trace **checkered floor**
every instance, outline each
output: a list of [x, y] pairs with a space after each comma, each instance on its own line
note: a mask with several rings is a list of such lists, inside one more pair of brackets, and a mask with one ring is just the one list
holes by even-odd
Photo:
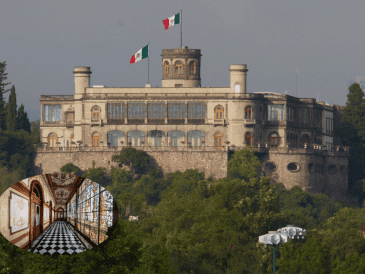
[[55, 221], [47, 228], [43, 234], [39, 235], [33, 243], [33, 245], [28, 251], [39, 254], [56, 256], [61, 255], [69, 255], [82, 252], [87, 250], [92, 247], [80, 239], [80, 235], [74, 231], [72, 227], [66, 222], [62, 221]]

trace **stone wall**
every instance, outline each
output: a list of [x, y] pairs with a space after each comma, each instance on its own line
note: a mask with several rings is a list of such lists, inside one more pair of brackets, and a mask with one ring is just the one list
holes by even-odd
[[[286, 189], [290, 189], [297, 184], [303, 190], [311, 194], [326, 193], [330, 196], [331, 200], [337, 200], [350, 201], [347, 196], [348, 188], [348, 157], [337, 155], [338, 156], [323, 155], [316, 153], [299, 153], [291, 155], [287, 153], [273, 152], [269, 151], [271, 153], [258, 155], [261, 163], [262, 163], [261, 171], [261, 175], [273, 178], [272, 179], [272, 183], [283, 183]], [[265, 165], [269, 162], [275, 163], [276, 169], [271, 172]], [[288, 166], [290, 163], [294, 163], [298, 165], [298, 170], [288, 170]], [[328, 168], [331, 166], [335, 166], [336, 170], [334, 174], [330, 174]]]
[[[165, 175], [177, 171], [183, 172], [187, 169], [197, 169], [205, 174], [206, 178], [212, 177], [214, 179], [223, 178], [227, 176], [227, 170], [228, 154], [224, 151], [151, 151], [147, 152], [150, 157], [150, 168], [155, 167], [159, 168], [163, 173]], [[106, 167], [108, 175], [111, 169], [111, 166], [117, 167], [118, 163], [112, 161], [113, 151], [109, 151], [38, 151], [35, 160], [35, 170], [36, 174], [44, 174], [56, 172], [60, 172], [61, 167], [68, 163], [72, 163], [77, 166], [82, 170], [85, 170], [93, 167], [93, 160], [95, 163], [95, 167]]]

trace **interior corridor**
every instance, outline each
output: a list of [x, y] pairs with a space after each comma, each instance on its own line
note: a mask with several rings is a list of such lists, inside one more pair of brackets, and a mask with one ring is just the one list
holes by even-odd
[[45, 232], [38, 236], [33, 243], [33, 245], [28, 251], [35, 253], [46, 255], [69, 255], [82, 252], [92, 248], [80, 234], [75, 231], [70, 224], [64, 221], [54, 221], [45, 231]]

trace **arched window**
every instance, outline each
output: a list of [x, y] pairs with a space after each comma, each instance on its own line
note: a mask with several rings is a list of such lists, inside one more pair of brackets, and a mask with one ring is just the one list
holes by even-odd
[[189, 131], [188, 134], [188, 144], [194, 147], [199, 147], [203, 145], [202, 141], [203, 142], [204, 141], [205, 133], [204, 131], [196, 130], [192, 131]]
[[237, 83], [235, 86], [235, 92], [238, 93], [240, 92], [240, 84]]
[[191, 61], [190, 64], [190, 74], [196, 74], [196, 66], [195, 62]]
[[128, 132], [128, 142], [133, 146], [141, 146], [144, 141], [145, 133], [141, 131], [137, 130], [132, 131]]
[[222, 133], [219, 132], [215, 134], [215, 148], [218, 149], [222, 149]]
[[123, 131], [113, 130], [115, 131], [109, 131], [107, 134], [108, 146], [115, 147], [122, 146], [122, 140], [124, 143], [124, 139], [125, 135]]
[[52, 132], [49, 136], [49, 147], [53, 148], [51, 149], [56, 149], [57, 138], [57, 134], [53, 133]]
[[310, 136], [308, 134], [304, 134], [301, 139], [301, 141], [303, 145], [306, 144], [309, 146], [310, 144]]
[[165, 136], [165, 134], [163, 131], [155, 130], [154, 130], [147, 133], [148, 141], [148, 145], [151, 146], [161, 146], [162, 144], [162, 140]]
[[251, 146], [252, 146], [252, 133], [250, 132], [246, 132], [245, 137], [245, 144]]
[[279, 135], [276, 133], [272, 133], [270, 136], [270, 147], [278, 147], [279, 143], [279, 139], [280, 139]]
[[93, 107], [92, 110], [92, 120], [99, 120], [100, 118], [100, 108], [98, 107]]
[[167, 75], [168, 75], [169, 68], [169, 64], [166, 60], [164, 63], [164, 74]]
[[215, 119], [223, 119], [223, 107], [221, 106], [217, 106], [214, 111], [215, 111]]
[[178, 61], [174, 64], [176, 64], [175, 73], [180, 74], [184, 73], [183, 72], [183, 65], [181, 61]]
[[100, 134], [98, 133], [94, 133], [92, 136], [92, 147], [99, 147], [100, 141]]
[[245, 119], [252, 119], [252, 108], [251, 106], [247, 106], [245, 109]]
[[178, 146], [182, 146], [182, 143], [180, 142], [184, 141], [185, 135], [185, 133], [183, 131], [176, 130], [168, 132], [168, 143], [170, 146], [174, 146], [174, 147]]

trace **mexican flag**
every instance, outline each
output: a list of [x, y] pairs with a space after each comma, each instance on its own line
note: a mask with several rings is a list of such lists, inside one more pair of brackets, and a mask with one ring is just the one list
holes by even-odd
[[130, 64], [136, 63], [136, 62], [140, 61], [140, 60], [148, 57], [148, 45], [139, 50], [136, 54], [132, 56], [130, 60]]
[[165, 27], [165, 31], [166, 30], [170, 27], [180, 23], [180, 13], [177, 14], [162, 21]]

